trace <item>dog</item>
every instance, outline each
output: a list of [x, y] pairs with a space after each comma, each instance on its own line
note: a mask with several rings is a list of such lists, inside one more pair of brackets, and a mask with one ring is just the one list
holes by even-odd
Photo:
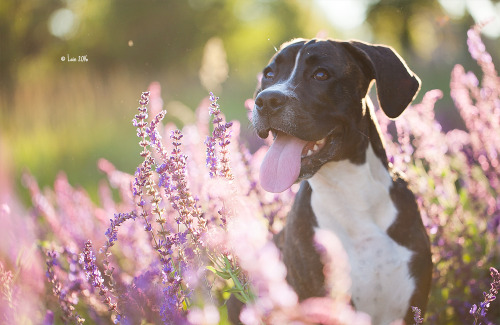
[[261, 83], [256, 92], [252, 123], [259, 137], [266, 138], [272, 133], [274, 141], [263, 160], [260, 171], [260, 184], [268, 192], [282, 192], [297, 182], [301, 184], [283, 230], [274, 238], [287, 268], [287, 280], [301, 300], [326, 295], [324, 269], [313, 238], [317, 229], [329, 229], [340, 241], [348, 256], [352, 283], [350, 291], [351, 301], [355, 308], [370, 315], [373, 324], [388, 324], [401, 318], [409, 325], [413, 320], [412, 305], [425, 312], [431, 284], [432, 263], [429, 239], [422, 221], [416, 200], [404, 178], [388, 161], [383, 141], [368, 93], [372, 83], [376, 83], [378, 101], [383, 112], [390, 118], [397, 118], [414, 99], [420, 88], [420, 80], [392, 48], [357, 41], [313, 40], [297, 39], [282, 45], [263, 71]]

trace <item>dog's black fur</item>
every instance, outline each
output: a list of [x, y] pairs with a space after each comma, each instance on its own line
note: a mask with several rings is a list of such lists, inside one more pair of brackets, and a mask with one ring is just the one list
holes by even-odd
[[[283, 45], [264, 70], [261, 86], [257, 89], [252, 122], [259, 136], [265, 138], [271, 133], [282, 132], [307, 141], [317, 141], [326, 137], [326, 145], [317, 154], [302, 158], [299, 179], [302, 183], [283, 231], [274, 239], [282, 254], [283, 260], [287, 268], [287, 280], [297, 293], [300, 300], [325, 294], [323, 266], [313, 239], [318, 222], [311, 206], [312, 189], [308, 181], [322, 166], [331, 161], [349, 161], [357, 166], [366, 162], [367, 149], [370, 144], [376, 156], [390, 173], [393, 180], [390, 190], [390, 198], [397, 210], [397, 216], [386, 232], [393, 241], [411, 251], [412, 255], [408, 268], [415, 282], [415, 289], [411, 297], [405, 319], [407, 324], [412, 323], [413, 317], [410, 306], [417, 306], [425, 313], [430, 287], [432, 266], [429, 240], [422, 222], [416, 201], [405, 180], [396, 172], [392, 170], [387, 158], [380, 132], [367, 94], [372, 82], [376, 82], [380, 107], [389, 118], [397, 118], [415, 97], [420, 87], [420, 80], [406, 65], [404, 61], [389, 47], [372, 45], [355, 41], [312, 40], [296, 40]], [[229, 304], [231, 321], [237, 322], [241, 305], [232, 300]]]

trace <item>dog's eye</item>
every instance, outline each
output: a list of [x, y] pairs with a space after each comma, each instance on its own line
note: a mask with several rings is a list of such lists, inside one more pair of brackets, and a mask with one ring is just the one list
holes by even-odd
[[268, 69], [264, 71], [264, 78], [269, 79], [273, 79], [275, 75], [273, 71], [270, 69]]
[[328, 79], [329, 77], [329, 76], [328, 72], [324, 69], [319, 69], [314, 72], [313, 78], [319, 81], [323, 81]]

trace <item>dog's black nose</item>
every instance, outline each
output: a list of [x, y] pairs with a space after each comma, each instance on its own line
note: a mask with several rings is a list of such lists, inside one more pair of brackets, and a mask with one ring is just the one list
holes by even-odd
[[265, 90], [258, 95], [255, 100], [255, 107], [259, 113], [265, 115], [269, 115], [275, 113], [281, 109], [286, 104], [287, 96], [283, 92], [275, 90], [271, 90], [267, 91]]

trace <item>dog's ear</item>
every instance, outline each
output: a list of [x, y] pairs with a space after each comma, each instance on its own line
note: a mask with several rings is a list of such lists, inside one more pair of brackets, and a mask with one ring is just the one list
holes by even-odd
[[347, 49], [362, 65], [364, 71], [371, 80], [375, 79], [377, 87], [377, 93], [380, 106], [386, 115], [391, 118], [396, 118], [405, 110], [415, 97], [420, 88], [420, 79], [408, 67], [405, 62], [392, 48], [378, 45], [373, 45], [357, 41], [343, 42], [343, 44]]

